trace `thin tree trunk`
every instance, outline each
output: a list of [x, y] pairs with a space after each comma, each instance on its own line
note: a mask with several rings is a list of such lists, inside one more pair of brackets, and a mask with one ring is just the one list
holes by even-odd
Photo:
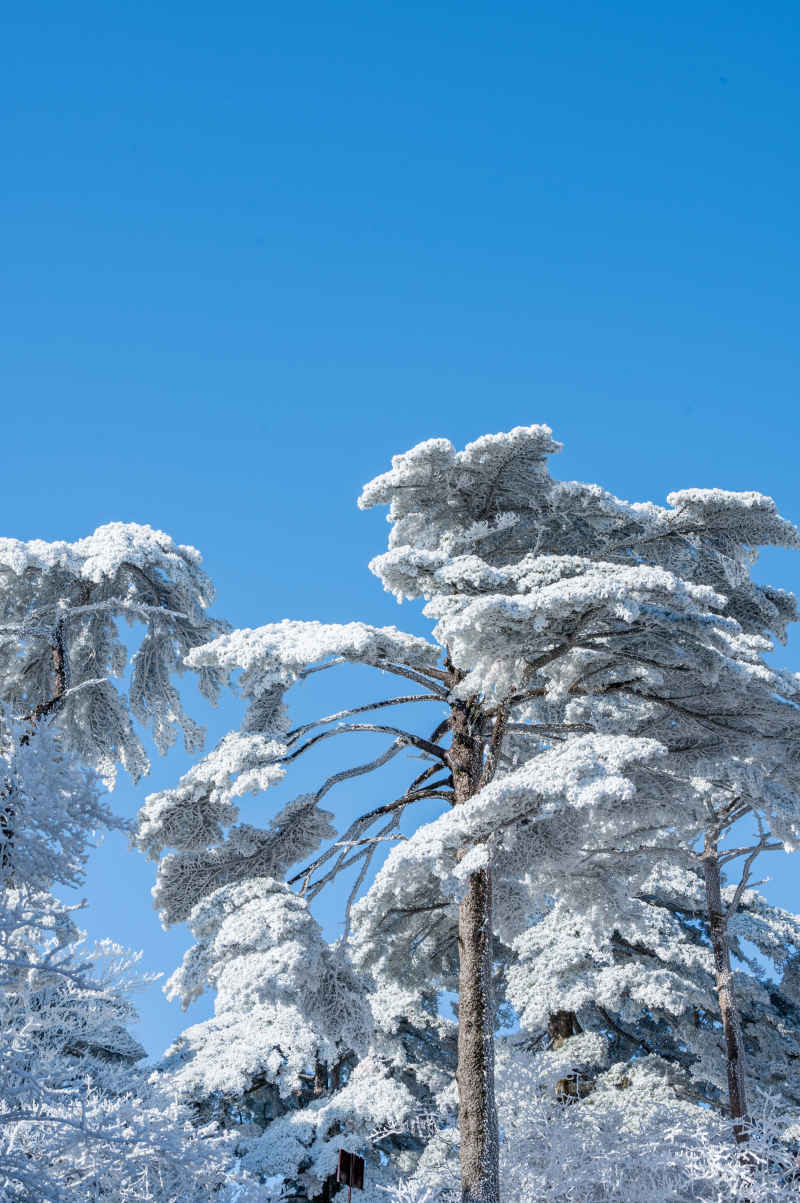
[[745, 1143], [748, 1139], [748, 1119], [744, 1068], [744, 1050], [731, 966], [728, 936], [728, 915], [722, 902], [721, 885], [721, 873], [716, 840], [707, 836], [702, 857], [705, 881], [706, 899], [715, 969], [717, 994], [722, 1022], [725, 1047], [730, 1110], [734, 1121], [734, 1133], [737, 1143]]
[[53, 695], [51, 700], [53, 704], [60, 700], [67, 688], [68, 666], [64, 636], [64, 624], [63, 620], [57, 623], [55, 630], [51, 657], [53, 669]]
[[[499, 1135], [494, 1086], [494, 1012], [492, 998], [492, 885], [489, 867], [470, 874], [465, 897], [459, 905], [458, 942], [459, 953], [458, 1052], [457, 1082], [459, 1097], [459, 1120], [462, 1203], [499, 1203]], [[473, 733], [469, 701], [452, 703], [450, 722], [452, 741], [448, 756], [453, 778], [455, 802], [462, 805], [479, 789], [482, 767], [480, 739]]]

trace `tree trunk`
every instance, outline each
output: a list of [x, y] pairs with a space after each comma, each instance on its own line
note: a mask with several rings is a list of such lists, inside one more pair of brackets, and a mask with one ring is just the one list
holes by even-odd
[[492, 950], [491, 876], [488, 868], [470, 875], [466, 895], [459, 907], [459, 946], [458, 1061], [457, 1078], [459, 1097], [460, 1160], [462, 1184], [462, 1203], [499, 1203], [499, 1138], [494, 1086], [494, 1021], [491, 992]]
[[548, 1036], [553, 1050], [561, 1047], [565, 1041], [574, 1035], [580, 1034], [582, 1030], [574, 1011], [560, 1010], [549, 1015], [548, 1020]]
[[717, 993], [722, 1022], [725, 1047], [730, 1110], [734, 1121], [734, 1134], [738, 1144], [748, 1141], [747, 1106], [744, 1072], [744, 1051], [731, 967], [728, 937], [728, 916], [723, 905], [721, 891], [721, 873], [716, 841], [707, 838], [702, 858], [704, 871], [707, 907], [715, 969]]
[[[494, 1086], [494, 1012], [492, 1000], [492, 887], [490, 870], [485, 868], [470, 875], [465, 896], [459, 906], [458, 939], [459, 956], [458, 1051], [457, 1081], [459, 1097], [459, 1120], [462, 1203], [499, 1203], [499, 1135]], [[470, 719], [471, 703], [458, 701], [452, 704], [450, 722], [452, 742], [448, 755], [453, 781], [456, 805], [466, 802], [479, 787], [482, 764], [482, 748]]]

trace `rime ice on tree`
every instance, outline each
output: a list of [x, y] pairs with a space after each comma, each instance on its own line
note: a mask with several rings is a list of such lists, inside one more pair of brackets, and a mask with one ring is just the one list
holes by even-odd
[[[390, 1065], [387, 1084], [399, 1078], [387, 1052], [405, 1022], [419, 1033], [435, 1025], [436, 992], [457, 990], [459, 1125], [462, 1203], [492, 1203], [499, 1198], [493, 1043], [515, 950], [569, 881], [569, 906], [607, 932], [656, 867], [705, 843], [706, 906], [715, 923], [714, 951], [730, 1069], [741, 1043], [726, 956], [729, 923], [712, 899], [721, 873], [720, 839], [733, 821], [751, 812], [761, 824], [755, 846], [794, 845], [797, 835], [797, 678], [768, 667], [763, 655], [795, 616], [794, 598], [753, 582], [749, 572], [758, 545], [798, 546], [797, 532], [761, 494], [692, 489], [670, 495], [667, 506], [623, 502], [596, 486], [554, 480], [546, 461], [558, 448], [546, 426], [483, 437], [459, 452], [443, 438], [419, 444], [363, 490], [361, 505], [389, 505], [389, 549], [371, 567], [398, 600], [422, 598], [434, 626], [432, 642], [363, 624], [279, 623], [222, 636], [186, 655], [189, 666], [220, 675], [237, 671], [249, 707], [243, 724], [175, 787], [149, 798], [141, 816], [140, 846], [160, 862], [156, 895], [167, 922], [196, 921], [207, 896], [254, 879], [283, 879], [310, 901], [345, 868], [357, 874], [344, 913], [347, 952], [361, 968], [376, 1017], [373, 1049]], [[271, 786], [319, 741], [373, 735], [377, 753], [362, 763], [343, 757], [341, 770], [282, 810], [263, 830], [237, 824], [236, 797]], [[343, 663], [361, 664], [402, 683], [397, 694], [347, 705], [316, 722], [291, 727], [286, 696], [296, 683]], [[401, 792], [388, 793], [332, 841], [326, 830], [336, 788], [412, 751], [421, 760]], [[331, 1108], [342, 1125], [341, 1093], [329, 1103], [307, 1101], [266, 1128], [259, 1147], [269, 1162], [270, 1130], [284, 1139]], [[444, 1064], [421, 1052], [416, 1067], [431, 1089], [446, 1096]], [[387, 838], [409, 835], [391, 853], [368, 889], [369, 862]], [[414, 806], [436, 800], [442, 814], [414, 830]], [[359, 1113], [359, 1064], [347, 1080], [352, 1117]], [[307, 1172], [324, 1188], [327, 1151]], [[237, 1023], [237, 999], [225, 996], [226, 1022]]]

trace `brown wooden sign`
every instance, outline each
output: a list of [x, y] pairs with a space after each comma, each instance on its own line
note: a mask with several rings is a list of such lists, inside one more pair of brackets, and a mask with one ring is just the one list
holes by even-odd
[[364, 1158], [339, 1148], [336, 1181], [348, 1185], [348, 1201], [350, 1198], [352, 1187], [364, 1190], [364, 1169], [365, 1165]]

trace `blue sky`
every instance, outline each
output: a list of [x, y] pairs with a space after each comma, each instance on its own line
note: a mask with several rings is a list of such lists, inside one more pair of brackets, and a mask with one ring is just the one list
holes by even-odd
[[[199, 547], [219, 588], [219, 611], [240, 626], [293, 616], [424, 626], [412, 606], [401, 613], [365, 568], [386, 537], [382, 515], [356, 510], [357, 491], [398, 452], [424, 438], [445, 435], [457, 443], [518, 424], [547, 421], [566, 448], [552, 467], [562, 477], [596, 480], [623, 497], [661, 500], [673, 488], [716, 485], [771, 493], [788, 516], [800, 521], [798, 461], [798, 36], [795, 6], [788, 3], [459, 3], [152, 3], [36, 3], [6, 14], [0, 52], [3, 266], [0, 313], [3, 533], [20, 538], [77, 538], [110, 519], [147, 522]], [[87, 928], [145, 948], [147, 965], [170, 971], [186, 942], [185, 932], [161, 933], [148, 896], [153, 868], [113, 838], [92, 858]], [[143, 1041], [157, 1053], [184, 1022], [153, 988], [143, 1003]], [[120, 789], [116, 806], [132, 815], [148, 790], [173, 781], [185, 763], [176, 752], [144, 787]], [[773, 583], [800, 590], [799, 557], [772, 552], [759, 569]], [[775, 864], [770, 898], [797, 908], [790, 866]], [[800, 670], [800, 633], [779, 661]], [[210, 721], [217, 732], [237, 716], [230, 706]]]

